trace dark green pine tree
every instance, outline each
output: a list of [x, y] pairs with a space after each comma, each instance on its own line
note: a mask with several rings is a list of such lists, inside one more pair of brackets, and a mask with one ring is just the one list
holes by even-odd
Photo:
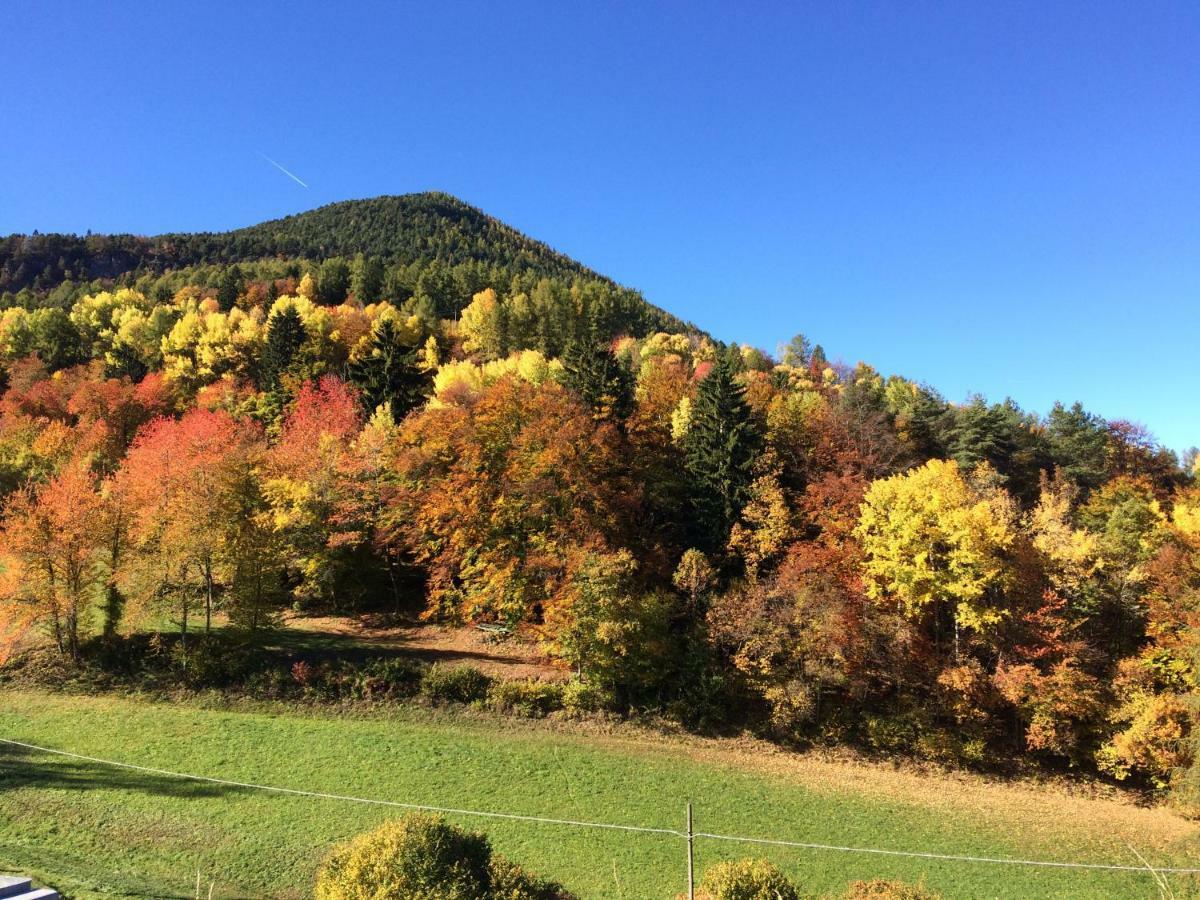
[[135, 382], [139, 382], [149, 373], [149, 368], [133, 347], [127, 344], [117, 344], [107, 355], [105, 369], [106, 377], [115, 378], [128, 377]]
[[700, 384], [691, 408], [690, 424], [684, 442], [692, 509], [691, 529], [698, 548], [714, 554], [722, 553], [731, 529], [744, 507], [752, 477], [752, 466], [761, 445], [761, 438], [744, 397], [744, 388], [734, 379], [734, 369], [727, 356], [723, 356]]
[[946, 431], [953, 424], [954, 414], [941, 396], [924, 387], [920, 387], [909, 409], [905, 411], [903, 429], [910, 448], [920, 462], [936, 458], [944, 458], [948, 455]]
[[385, 273], [382, 261], [376, 256], [364, 256], [359, 254], [355, 262], [352, 285], [355, 298], [358, 302], [365, 305], [378, 301], [383, 294]]
[[1022, 502], [1028, 505], [1035, 501], [1038, 493], [1040, 473], [1051, 465], [1048, 446], [1035, 418], [1023, 412], [1011, 401], [988, 406], [981, 397], [975, 397], [972, 402], [955, 410], [947, 441], [950, 454], [964, 471], [971, 471], [985, 461], [1002, 476], [1004, 486]]
[[1098, 487], [1106, 480], [1108, 473], [1108, 433], [1105, 421], [1100, 417], [1088, 412], [1077, 402], [1070, 409], [1057, 402], [1046, 419], [1046, 431], [1054, 464], [1061, 468], [1064, 474], [1087, 492]]
[[323, 305], [337, 305], [344, 301], [351, 287], [351, 269], [346, 260], [340, 257], [332, 257], [325, 260], [320, 267], [317, 279], [317, 301]]
[[572, 390], [593, 409], [597, 418], [622, 423], [632, 412], [634, 404], [634, 380], [632, 374], [604, 344], [592, 338], [586, 337], [570, 343], [563, 358], [565, 386]]
[[261, 364], [261, 385], [265, 390], [274, 391], [280, 387], [282, 376], [292, 364], [307, 337], [305, 328], [298, 312], [293, 306], [288, 306], [270, 319]]
[[394, 420], [398, 421], [423, 402], [428, 393], [430, 379], [417, 363], [417, 348], [404, 344], [391, 321], [385, 319], [375, 327], [370, 351], [348, 367], [348, 380], [359, 389], [361, 402], [368, 416], [382, 403], [388, 403]]
[[233, 309], [244, 285], [244, 278], [240, 267], [235, 265], [227, 268], [223, 273], [218, 284], [217, 301], [221, 311], [227, 312]]

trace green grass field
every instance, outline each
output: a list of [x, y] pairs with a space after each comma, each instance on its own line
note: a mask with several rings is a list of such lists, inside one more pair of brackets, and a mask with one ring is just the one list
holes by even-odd
[[[685, 799], [694, 799], [698, 830], [827, 843], [963, 854], [1137, 864], [1130, 843], [1156, 865], [1200, 865], [1200, 830], [1163, 810], [1139, 809], [1124, 801], [1075, 798], [1061, 791], [991, 784], [973, 777], [917, 776], [880, 767], [765, 754], [710, 741], [590, 733], [584, 729], [416, 709], [360, 718], [273, 710], [235, 711], [107, 697], [76, 697], [21, 690], [0, 692], [0, 736], [109, 759], [236, 780], [425, 804], [675, 828], [682, 827]], [[308, 896], [316, 868], [330, 845], [399, 813], [383, 808], [199, 784], [0, 746], [0, 867], [34, 874], [74, 896], [193, 897], [197, 872], [216, 883], [215, 898]], [[699, 869], [719, 859], [748, 855], [770, 856], [812, 893], [840, 893], [850, 880], [879, 877], [920, 880], [950, 897], [1158, 897], [1150, 876], [916, 860], [823, 851], [746, 847], [704, 840], [697, 843]], [[497, 850], [589, 898], [671, 898], [685, 888], [685, 849], [679, 838], [450, 817], [488, 832]], [[1192, 896], [1197, 882], [1171, 879], [1176, 896]]]

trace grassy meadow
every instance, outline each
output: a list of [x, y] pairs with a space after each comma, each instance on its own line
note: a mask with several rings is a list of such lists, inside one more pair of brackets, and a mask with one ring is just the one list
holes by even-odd
[[[324, 792], [435, 805], [674, 828], [682, 828], [686, 798], [695, 801], [697, 830], [825, 843], [977, 855], [1138, 864], [1133, 848], [1155, 865], [1200, 865], [1200, 829], [1166, 810], [1140, 808], [1124, 800], [1073, 796], [1062, 789], [995, 783], [973, 776], [918, 775], [881, 766], [769, 752], [753, 745], [561, 726], [414, 708], [361, 717], [263, 707], [247, 711], [10, 689], [0, 693], [0, 737], [164, 769]], [[328, 846], [400, 813], [387, 808], [249, 791], [158, 776], [0, 746], [0, 867], [36, 875], [77, 898], [121, 896], [192, 898], [198, 876], [217, 898], [305, 897]], [[884, 877], [924, 882], [948, 897], [1158, 897], [1158, 889], [1149, 875], [1003, 866], [750, 846], [703, 840], [697, 843], [698, 867], [744, 855], [770, 856], [814, 895], [837, 895], [850, 880]], [[589, 898], [672, 898], [685, 887], [685, 846], [673, 836], [598, 831], [457, 816], [452, 820], [487, 831], [497, 850]], [[1176, 896], [1192, 896], [1200, 884], [1177, 876], [1169, 881]]]

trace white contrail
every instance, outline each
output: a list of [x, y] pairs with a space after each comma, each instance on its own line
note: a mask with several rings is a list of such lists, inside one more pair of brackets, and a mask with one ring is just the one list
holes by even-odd
[[260, 156], [303, 187], [307, 189], [309, 186], [302, 180], [279, 163], [265, 154], [260, 153]]

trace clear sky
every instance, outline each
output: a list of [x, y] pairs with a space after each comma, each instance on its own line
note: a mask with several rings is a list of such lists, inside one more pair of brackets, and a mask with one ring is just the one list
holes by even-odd
[[[592, 266], [722, 338], [770, 348], [801, 330], [835, 357], [926, 381], [957, 402], [975, 390], [1044, 413], [1056, 398], [1147, 424], [1170, 447], [1200, 445], [1200, 3], [1083, 3], [544, 3], [98, 3], [6, 0], [0, 54], [0, 232], [222, 230], [344, 199], [432, 189], [446, 190]], [[265, 161], [263, 153], [297, 175], [305, 188]]]

